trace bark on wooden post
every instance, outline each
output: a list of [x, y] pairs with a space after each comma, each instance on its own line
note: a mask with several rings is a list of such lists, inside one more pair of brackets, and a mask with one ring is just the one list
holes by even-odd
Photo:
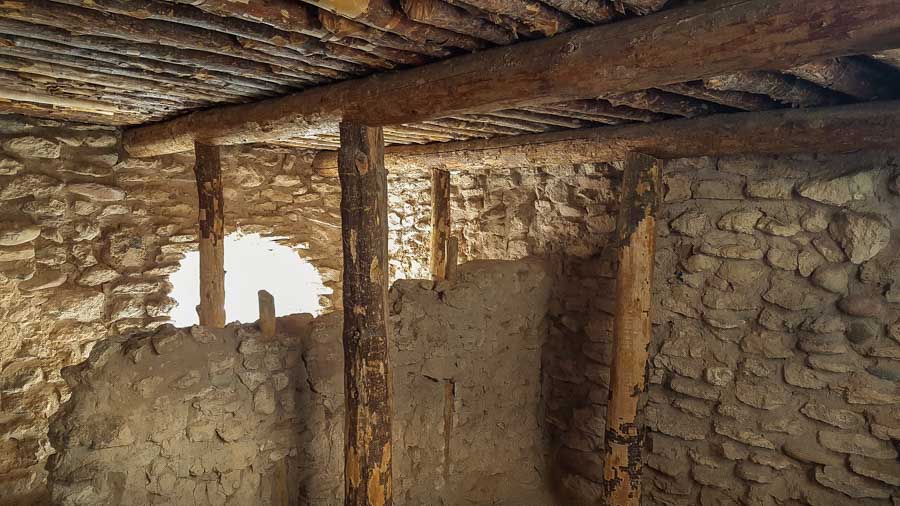
[[431, 193], [432, 201], [431, 224], [431, 249], [430, 268], [433, 279], [438, 280], [446, 279], [447, 244], [450, 233], [451, 216], [450, 211], [450, 172], [439, 169], [432, 169], [432, 189]]
[[612, 367], [606, 429], [606, 450], [603, 473], [606, 504], [618, 506], [639, 506], [641, 491], [640, 481], [642, 465], [642, 432], [635, 423], [640, 396], [646, 391], [646, 373], [651, 330], [650, 316], [655, 245], [655, 215], [659, 200], [661, 161], [652, 157], [636, 153], [628, 153], [626, 160], [617, 228], [618, 249], [618, 267], [615, 297], [614, 328], [614, 355]]
[[343, 335], [345, 366], [346, 423], [345, 440], [345, 505], [360, 506], [388, 506], [392, 504], [392, 460], [391, 423], [393, 403], [386, 323], [388, 271], [387, 187], [382, 129], [345, 121], [340, 124], [341, 147], [339, 152], [338, 169], [342, 192], [341, 207], [343, 255], [344, 260], [343, 291], [344, 314]]
[[201, 325], [221, 328], [225, 326], [224, 255], [224, 202], [219, 147], [199, 144], [195, 145], [195, 173], [197, 184], [199, 203], [200, 292], [199, 321]]
[[258, 290], [259, 314], [259, 327], [262, 338], [270, 339], [276, 335], [276, 315], [274, 302], [274, 298], [270, 293], [265, 290]]

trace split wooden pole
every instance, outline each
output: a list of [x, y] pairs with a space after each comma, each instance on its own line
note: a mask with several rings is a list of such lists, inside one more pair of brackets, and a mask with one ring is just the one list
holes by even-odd
[[262, 338], [269, 339], [274, 337], [276, 333], [276, 316], [274, 298], [270, 293], [265, 290], [258, 290], [259, 312], [259, 327]]
[[451, 218], [450, 201], [450, 172], [433, 168], [432, 175], [431, 200], [432, 204], [431, 215], [431, 245], [430, 268], [433, 280], [447, 279], [446, 267], [448, 254], [448, 242], [450, 235]]
[[199, 325], [221, 328], [225, 326], [224, 251], [224, 200], [219, 147], [196, 143], [195, 148], [195, 173], [197, 185], [199, 205], [200, 298], [199, 311]]
[[387, 324], [388, 253], [387, 196], [383, 133], [381, 127], [370, 127], [350, 121], [340, 123], [340, 145], [338, 171], [342, 191], [341, 208], [343, 256], [344, 260], [343, 289], [344, 322], [343, 331], [346, 412], [345, 419], [345, 506], [388, 506], [392, 505], [392, 458], [391, 423], [393, 406], [392, 377], [389, 359]]
[[621, 201], [617, 222], [618, 262], [615, 297], [613, 359], [606, 427], [606, 450], [603, 472], [606, 504], [618, 506], [639, 506], [641, 494], [642, 446], [642, 431], [637, 426], [636, 417], [641, 396], [647, 389], [646, 373], [651, 332], [651, 301], [655, 246], [655, 212], [659, 208], [661, 160], [643, 154], [629, 153], [626, 158]]

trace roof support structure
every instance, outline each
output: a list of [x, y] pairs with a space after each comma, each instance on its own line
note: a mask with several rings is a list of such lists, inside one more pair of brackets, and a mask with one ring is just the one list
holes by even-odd
[[348, 119], [375, 126], [402, 124], [435, 118], [634, 91], [710, 77], [729, 72], [790, 67], [823, 58], [875, 52], [900, 47], [900, 13], [894, 0], [820, 0], [812, 10], [807, 0], [714, 0], [608, 25], [589, 28], [541, 40], [497, 48], [411, 69], [320, 87], [279, 98], [197, 112], [157, 124], [138, 127], [125, 132], [124, 147], [133, 156], [149, 156], [190, 150], [195, 140], [213, 144], [239, 144], [336, 133], [339, 120]]
[[[388, 147], [385, 151], [385, 164], [394, 173], [438, 168], [446, 170], [464, 170], [535, 166], [555, 166], [624, 160], [628, 152], [634, 151], [664, 158], [750, 154], [839, 153], [866, 150], [890, 149], [900, 145], [900, 100], [864, 104], [805, 109], [791, 109], [714, 115], [699, 118], [670, 120], [652, 123], [602, 127], [469, 141]], [[333, 174], [337, 166], [336, 153], [322, 150], [315, 159], [312, 166], [320, 172]]]

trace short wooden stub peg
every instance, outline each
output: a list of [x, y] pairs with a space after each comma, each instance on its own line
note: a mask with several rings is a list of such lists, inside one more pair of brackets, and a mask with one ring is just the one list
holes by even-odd
[[276, 332], [276, 318], [274, 298], [270, 293], [265, 290], [258, 290], [259, 310], [259, 326], [261, 337], [268, 339], [274, 338]]

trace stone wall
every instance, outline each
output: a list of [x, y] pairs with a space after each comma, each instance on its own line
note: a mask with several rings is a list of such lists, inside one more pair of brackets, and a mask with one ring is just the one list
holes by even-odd
[[[900, 474], [896, 446], [900, 433], [900, 294], [900, 263], [896, 230], [900, 225], [900, 162], [897, 155], [859, 154], [842, 156], [744, 157], [669, 161], [665, 174], [666, 195], [659, 227], [650, 390], [646, 407], [648, 460], [645, 468], [646, 504], [840, 504], [846, 502], [886, 504], [900, 499]], [[453, 230], [460, 239], [463, 258], [515, 258], [530, 254], [550, 256], [557, 269], [548, 338], [542, 356], [545, 431], [557, 465], [554, 479], [564, 504], [592, 504], [600, 494], [605, 408], [608, 392], [615, 265], [609, 234], [614, 228], [620, 165], [607, 165], [459, 173], [453, 175]], [[393, 221], [414, 227], [393, 235], [395, 262], [419, 270], [427, 263], [428, 181], [422, 177], [392, 196]]]
[[[196, 194], [191, 155], [176, 155], [146, 160], [122, 159], [118, 150], [119, 132], [114, 129], [3, 116], [0, 120], [0, 356], [0, 491], [0, 503], [23, 504], [29, 495], [39, 494], [44, 479], [43, 460], [51, 451], [46, 437], [47, 419], [69, 395], [58, 370], [85, 359], [94, 343], [111, 332], [117, 334], [164, 323], [172, 306], [167, 279], [187, 251], [195, 249]], [[262, 147], [225, 148], [223, 155], [227, 228], [278, 236], [317, 266], [327, 285], [340, 292], [339, 188], [335, 179], [311, 173], [311, 153]]]
[[[342, 504], [343, 434], [343, 374], [339, 314], [333, 313], [316, 319], [304, 314], [279, 319], [279, 336], [272, 342], [260, 342], [255, 325], [233, 325], [223, 330], [162, 328], [156, 332], [128, 339], [111, 338], [96, 346], [87, 362], [62, 371], [74, 394], [51, 423], [51, 440], [58, 451], [49, 462], [53, 503], [65, 505], [124, 504], [308, 504], [331, 506]], [[546, 332], [546, 317], [551, 278], [537, 262], [473, 262], [462, 267], [456, 284], [400, 280], [390, 293], [395, 396], [394, 441], [394, 490], [395, 504], [548, 504], [540, 420], [540, 345]]]
[[780, 504], [792, 500], [812, 505], [857, 504], [887, 504], [900, 499], [900, 465], [896, 445], [900, 435], [900, 326], [900, 259], [897, 254], [900, 237], [900, 199], [897, 195], [897, 156], [856, 155], [839, 157], [752, 158], [686, 160], [670, 163], [659, 237], [654, 293], [656, 300], [651, 386], [646, 412], [650, 453], [645, 474], [650, 504]]

